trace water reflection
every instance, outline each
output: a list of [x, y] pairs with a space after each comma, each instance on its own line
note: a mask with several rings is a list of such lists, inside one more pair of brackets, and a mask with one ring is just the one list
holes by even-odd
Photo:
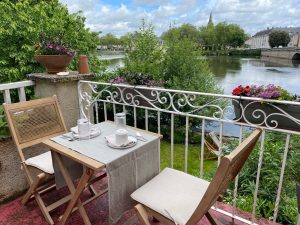
[[243, 58], [231, 57], [212, 57], [208, 59], [212, 71], [215, 75], [217, 79], [220, 86], [224, 89], [224, 93], [230, 94], [235, 87], [241, 84], [244, 85], [249, 85], [253, 84], [260, 85], [266, 85], [271, 83], [277, 85], [279, 85], [286, 89], [291, 93], [300, 94], [300, 75], [299, 64], [295, 64], [295, 62], [289, 62], [282, 60], [278, 60], [266, 61], [265, 59], [253, 58]]
[[282, 66], [295, 67], [297, 68], [300, 67], [300, 60], [293, 60], [277, 58], [269, 57], [261, 57], [261, 60], [265, 62], [267, 64], [265, 65], [276, 67], [276, 66], [278, 67]]
[[227, 72], [229, 71], [233, 73], [238, 72], [240, 69], [241, 71], [241, 64], [240, 60], [233, 59], [232, 57], [208, 57], [207, 60], [209, 64], [212, 71], [215, 75], [218, 74], [218, 76], [226, 76]]

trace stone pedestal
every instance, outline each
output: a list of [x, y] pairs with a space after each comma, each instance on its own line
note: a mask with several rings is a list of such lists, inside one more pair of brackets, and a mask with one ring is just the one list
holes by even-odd
[[68, 130], [72, 127], [75, 126], [80, 115], [79, 107], [78, 94], [77, 84], [79, 80], [91, 80], [95, 76], [92, 74], [80, 74], [77, 72], [70, 72], [70, 75], [56, 75], [44, 73], [35, 73], [27, 75], [28, 79], [35, 81], [35, 97], [40, 98], [56, 95], [58, 98], [61, 110]]

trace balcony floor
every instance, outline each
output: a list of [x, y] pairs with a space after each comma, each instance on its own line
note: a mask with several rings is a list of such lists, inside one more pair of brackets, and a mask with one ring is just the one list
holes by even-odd
[[[22, 196], [18, 198], [0, 206], [0, 224], [7, 225], [13, 224], [16, 225], [47, 225], [42, 214], [35, 201], [30, 201], [25, 207], [21, 203]], [[85, 207], [88, 215], [92, 224], [99, 225], [108, 225], [108, 195], [104, 193], [104, 195], [90, 203]], [[232, 224], [232, 219], [217, 212], [213, 211], [215, 215], [220, 222], [225, 225], [233, 224], [242, 225], [247, 224], [236, 220]], [[51, 202], [57, 198], [64, 196], [68, 193], [66, 189], [62, 189], [58, 191], [53, 191], [49, 193], [44, 198], [47, 203], [48, 199]], [[78, 225], [84, 224], [78, 211], [74, 212], [69, 219], [67, 224]], [[59, 217], [64, 211], [66, 206], [62, 206], [52, 212], [51, 215], [55, 223], [57, 223]], [[129, 218], [134, 214], [134, 209], [126, 212], [117, 224], [117, 225], [121, 225]], [[99, 182], [95, 184], [96, 189], [101, 190], [105, 189], [107, 186], [107, 179]], [[218, 203], [218, 207], [231, 213], [232, 208], [228, 205], [223, 203]], [[238, 216], [245, 218], [251, 218], [251, 214], [239, 211], [238, 209]], [[261, 225], [268, 225], [272, 222], [261, 218], [261, 220], [255, 222]], [[206, 218], [203, 218], [197, 225], [207, 225], [209, 224]], [[82, 197], [82, 201], [83, 199], [89, 196], [89, 192], [85, 191]], [[134, 224], [139, 224], [136, 217]], [[160, 224], [158, 223], [153, 223], [154, 224]]]

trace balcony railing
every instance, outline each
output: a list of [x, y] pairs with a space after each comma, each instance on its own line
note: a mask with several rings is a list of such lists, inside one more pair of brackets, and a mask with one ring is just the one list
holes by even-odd
[[[253, 189], [252, 218], [248, 219], [242, 218], [235, 215], [235, 210], [232, 212], [226, 212], [215, 207], [218, 211], [249, 224], [254, 224], [256, 216], [259, 198], [261, 177], [265, 154], [266, 136], [270, 133], [281, 134], [284, 143], [281, 160], [281, 167], [278, 182], [271, 184], [276, 186], [276, 196], [273, 203], [272, 214], [269, 218], [275, 223], [277, 220], [280, 206], [286, 166], [291, 148], [291, 136], [300, 136], [300, 116], [298, 117], [297, 111], [300, 111], [300, 102], [270, 100], [258, 98], [240, 97], [236, 96], [176, 90], [160, 88], [153, 88], [142, 86], [134, 86], [86, 81], [80, 81], [78, 85], [80, 109], [81, 116], [95, 121], [96, 123], [113, 118], [116, 113], [122, 111], [129, 111], [133, 119], [132, 124], [134, 127], [141, 126], [145, 129], [156, 127], [155, 132], [161, 133], [163, 123], [168, 123], [170, 135], [170, 167], [174, 167], [174, 132], [176, 132], [176, 118], [181, 118], [185, 129], [184, 154], [184, 171], [188, 172], [189, 138], [189, 132], [191, 129], [196, 130], [201, 134], [199, 149], [200, 154], [199, 177], [205, 177], [204, 168], [205, 135], [208, 129], [217, 129], [219, 134], [220, 144], [218, 148], [219, 153], [224, 152], [224, 140], [229, 137], [234, 137], [240, 144], [246, 134], [253, 128], [259, 127], [263, 130], [260, 142], [257, 165], [256, 177]], [[235, 180], [232, 203], [235, 208], [237, 204], [237, 199], [241, 186], [239, 182], [239, 175]], [[222, 154], [218, 154], [218, 165], [220, 160]], [[142, 125], [137, 123], [142, 121]], [[155, 120], [155, 126], [152, 124]]]
[[[21, 82], [8, 83], [0, 84], [0, 95], [2, 91], [4, 103], [10, 103], [12, 102], [11, 93], [12, 90], [17, 90], [18, 96], [18, 101], [26, 101], [26, 99], [25, 88], [34, 85], [34, 82], [32, 81], [19, 81]], [[3, 103], [1, 102], [0, 102], [1, 104]]]

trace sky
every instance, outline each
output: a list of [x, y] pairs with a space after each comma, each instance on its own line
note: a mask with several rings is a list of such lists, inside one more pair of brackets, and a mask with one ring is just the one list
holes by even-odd
[[188, 23], [198, 26], [202, 26], [207, 24], [210, 12], [212, 12], [214, 25], [220, 22], [234, 23], [240, 25], [248, 34], [253, 35], [257, 32], [270, 27], [300, 26], [300, 0], [163, 0], [123, 0], [119, 1], [115, 0], [59, 0], [66, 5], [71, 13], [81, 10], [86, 19], [86, 26], [95, 31], [100, 31], [104, 34], [111, 33], [119, 37], [129, 32], [137, 30], [141, 23], [142, 18], [151, 23], [155, 26], [155, 30], [158, 35], [169, 29], [170, 25], [175, 26], [180, 26], [181, 24]]

